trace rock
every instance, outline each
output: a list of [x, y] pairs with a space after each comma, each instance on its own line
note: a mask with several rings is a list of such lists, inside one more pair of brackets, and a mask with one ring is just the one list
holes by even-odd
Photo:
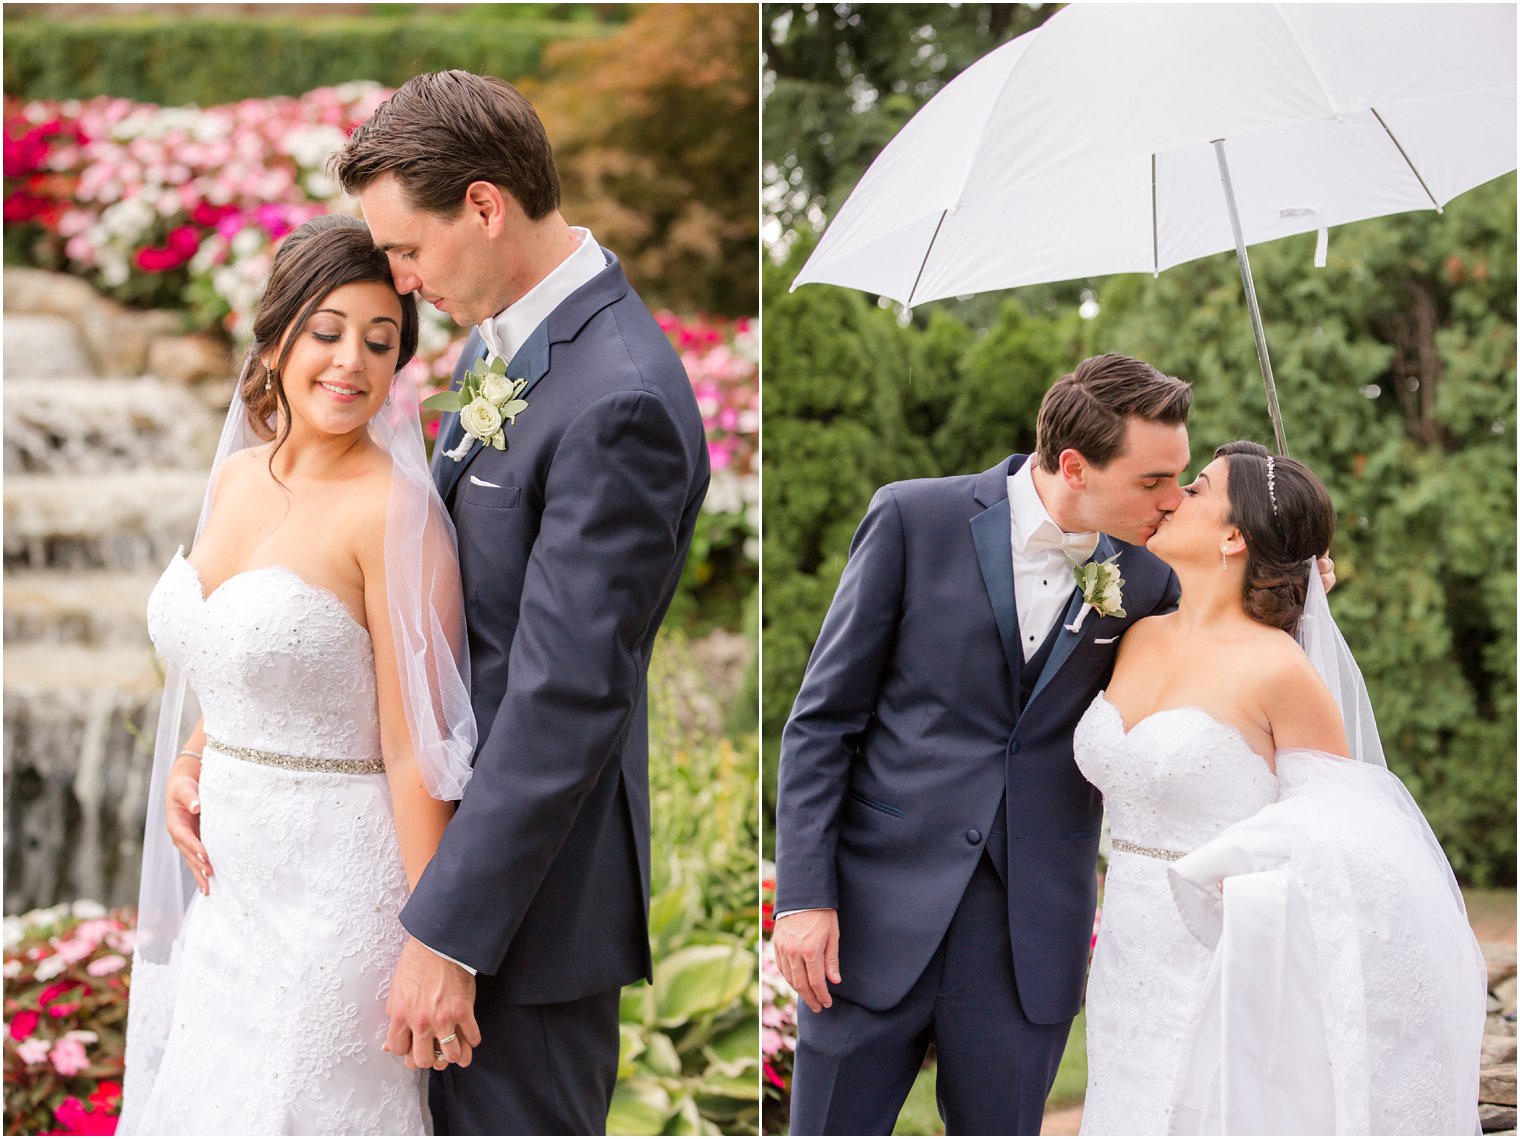
[[1479, 1096], [1480, 1103], [1508, 1106], [1512, 1108], [1516, 1106], [1516, 1068], [1513, 1063], [1481, 1068]]
[[3, 291], [7, 336], [10, 331], [10, 319], [17, 314], [30, 314], [77, 318], [99, 295], [82, 279], [68, 275], [21, 267], [6, 266]]
[[[3, 370], [7, 378], [42, 380], [70, 379], [98, 374], [98, 367], [85, 340], [72, 322], [63, 316], [40, 314], [17, 314], [6, 312], [4, 324]], [[7, 269], [6, 293], [9, 298], [9, 277], [11, 270]]]
[[1486, 1104], [1479, 1104], [1480, 1125], [1484, 1133], [1502, 1132], [1516, 1127], [1517, 1119], [1517, 1109], [1513, 1106], [1502, 1106]]
[[1492, 994], [1500, 1002], [1500, 1011], [1507, 1013], [1512, 1013], [1516, 1011], [1517, 978], [1513, 974], [1492, 988]]
[[183, 318], [177, 313], [162, 310], [138, 312], [129, 310], [107, 298], [97, 296], [92, 300], [90, 308], [80, 315], [80, 324], [101, 364], [100, 373], [108, 377], [125, 377], [142, 375], [147, 370], [149, 346], [159, 337], [179, 335], [183, 330]]
[[209, 379], [221, 379], [235, 377], [237, 366], [227, 346], [212, 336], [202, 333], [192, 333], [183, 335], [156, 337], [148, 346], [146, 363], [147, 371], [154, 376], [170, 382], [189, 384]]
[[1486, 1031], [1483, 1040], [1480, 1064], [1484, 1067], [1488, 1067], [1506, 1063], [1513, 1065], [1516, 1060], [1517, 1050], [1515, 1037]]
[[1507, 978], [1514, 977], [1517, 971], [1517, 950], [1515, 944], [1490, 942], [1481, 944], [1481, 949], [1488, 971], [1488, 988], [1492, 992], [1498, 984]]

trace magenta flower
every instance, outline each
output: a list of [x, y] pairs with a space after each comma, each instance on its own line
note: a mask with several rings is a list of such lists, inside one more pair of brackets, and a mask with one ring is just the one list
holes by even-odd
[[11, 1021], [9, 1027], [9, 1032], [12, 1038], [19, 1041], [28, 1039], [36, 1029], [39, 1019], [37, 1012], [28, 1009], [18, 1012]]

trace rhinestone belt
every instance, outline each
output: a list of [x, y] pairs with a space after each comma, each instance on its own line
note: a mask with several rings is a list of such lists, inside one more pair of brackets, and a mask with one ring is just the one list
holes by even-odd
[[275, 753], [221, 743], [207, 736], [205, 743], [206, 748], [235, 758], [262, 765], [307, 772], [346, 774], [382, 774], [385, 770], [382, 758], [355, 760], [314, 758]]
[[1176, 861], [1184, 857], [1184, 853], [1161, 848], [1145, 846], [1114, 838], [1111, 843], [1112, 850], [1144, 856], [1171, 862]]

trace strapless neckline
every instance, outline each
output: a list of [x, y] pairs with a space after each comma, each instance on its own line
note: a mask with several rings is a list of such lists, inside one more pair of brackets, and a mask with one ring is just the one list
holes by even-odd
[[1162, 717], [1186, 713], [1199, 716], [1232, 735], [1253, 755], [1265, 764], [1267, 760], [1252, 747], [1244, 732], [1237, 725], [1221, 720], [1204, 709], [1190, 704], [1156, 710], [1142, 717], [1129, 727], [1125, 726], [1122, 713], [1106, 695], [1106, 690], [1100, 690], [1095, 699], [1095, 704], [1107, 708], [1113, 715], [1121, 737], [1127, 740], [1148, 723]]
[[262, 573], [282, 573], [313, 596], [321, 599], [339, 611], [354, 629], [369, 638], [369, 630], [356, 619], [347, 605], [332, 590], [313, 584], [289, 567], [278, 563], [256, 567], [232, 574], [208, 594], [197, 568], [190, 562], [184, 552], [184, 547], [180, 546], [170, 564], [177, 562], [183, 565], [188, 572], [202, 606], [209, 605], [218, 598], [236, 581], [253, 577]]

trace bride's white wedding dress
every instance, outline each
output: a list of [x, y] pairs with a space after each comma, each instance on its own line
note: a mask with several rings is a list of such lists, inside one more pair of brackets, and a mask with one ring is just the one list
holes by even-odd
[[1118, 710], [1100, 693], [1075, 730], [1075, 757], [1085, 776], [1102, 791], [1114, 844], [1106, 875], [1101, 920], [1087, 991], [1088, 1084], [1082, 1123], [1083, 1134], [1472, 1134], [1477, 1126], [1477, 1067], [1486, 998], [1483, 964], [1444, 857], [1407, 792], [1384, 768], [1304, 751], [1279, 752], [1275, 776], [1238, 730], [1193, 707], [1151, 714], [1126, 731]]
[[166, 1005], [134, 1009], [134, 1022], [166, 1029], [166, 1048], [155, 1073], [127, 1073], [152, 1087], [128, 1087], [128, 1130], [141, 1134], [425, 1134], [425, 1071], [407, 1070], [401, 1059], [381, 1051], [388, 1027], [384, 1006], [390, 978], [405, 937], [397, 917], [408, 893], [381, 756], [372, 645], [368, 634], [336, 596], [278, 565], [236, 574], [207, 598], [194, 568], [180, 552], [150, 595], [148, 629], [161, 655], [186, 674], [201, 704], [207, 738], [201, 775], [201, 835], [213, 869], [209, 895], [192, 900], [175, 958], [167, 967], [139, 963], [139, 968], [175, 970], [174, 984], [152, 986]]

